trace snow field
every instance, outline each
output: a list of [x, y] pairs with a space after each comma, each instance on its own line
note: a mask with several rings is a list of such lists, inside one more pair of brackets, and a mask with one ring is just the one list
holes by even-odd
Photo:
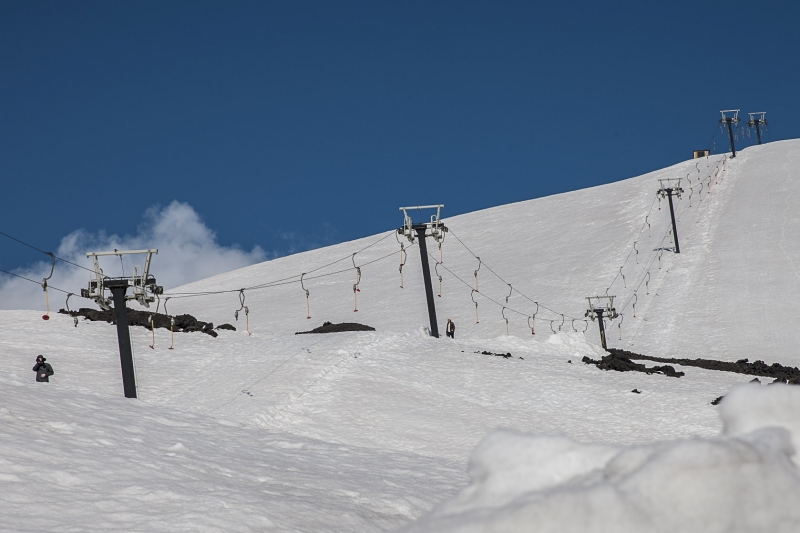
[[[791, 207], [800, 192], [797, 140], [744, 149], [735, 160], [688, 161], [631, 180], [444, 219], [451, 231], [443, 244], [442, 297], [436, 297], [440, 331], [449, 317], [456, 321], [456, 340], [430, 338], [417, 247], [409, 245], [402, 290], [398, 271], [400, 243], [388, 233], [259, 264], [166, 292], [233, 290], [224, 294], [169, 300], [170, 312], [238, 326], [237, 332], [220, 331], [220, 337], [178, 333], [173, 351], [168, 330], [157, 330], [154, 350], [149, 330], [132, 329], [140, 400], [123, 399], [115, 329], [107, 324], [83, 322], [75, 329], [69, 316], [55, 315], [46, 323], [37, 311], [0, 311], [0, 486], [0, 528], [12, 531], [128, 530], [135, 531], [382, 531], [404, 526], [417, 531], [796, 531], [800, 520], [788, 503], [798, 498], [797, 469], [791, 462], [800, 424], [797, 393], [785, 386], [736, 388], [717, 408], [709, 402], [753, 377], [679, 366], [685, 377], [604, 372], [579, 360], [601, 357], [596, 322], [583, 323], [586, 295], [614, 293], [625, 320], [608, 324], [608, 344], [656, 356], [762, 360], [796, 366], [796, 335], [787, 314], [800, 295], [793, 277], [800, 250], [792, 236], [800, 223]], [[659, 178], [689, 176], [694, 190], [677, 203], [681, 255], [670, 253], [668, 207], [654, 203]], [[324, 322], [361, 321], [377, 332], [295, 336]], [[246, 292], [251, 337], [232, 316], [239, 305], [238, 289], [287, 278], [287, 283]], [[35, 384], [30, 367], [39, 352], [56, 368], [51, 384]], [[471, 297], [478, 255], [481, 259], [478, 324]], [[306, 276], [312, 319], [308, 320], [298, 274], [331, 264]], [[362, 267], [358, 312], [353, 313], [354, 262]], [[474, 353], [483, 350], [514, 355], [508, 359]], [[533, 337], [527, 321], [537, 308], [540, 303]], [[47, 500], [47, 513], [25, 503]], [[510, 336], [500, 311], [506, 305]]]

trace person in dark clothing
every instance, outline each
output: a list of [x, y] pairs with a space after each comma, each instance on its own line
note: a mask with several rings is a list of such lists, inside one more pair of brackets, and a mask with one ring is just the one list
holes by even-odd
[[448, 319], [446, 327], [446, 336], [454, 339], [455, 326], [454, 322], [450, 319]]
[[42, 355], [38, 355], [34, 366], [32, 370], [37, 373], [36, 376], [36, 382], [49, 382], [49, 376], [53, 375], [54, 371], [52, 367], [49, 363], [46, 363], [46, 359]]

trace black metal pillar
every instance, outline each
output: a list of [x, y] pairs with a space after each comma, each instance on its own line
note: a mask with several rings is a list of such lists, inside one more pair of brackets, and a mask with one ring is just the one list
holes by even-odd
[[136, 383], [127, 311], [125, 296], [128, 285], [127, 280], [115, 281], [106, 282], [106, 288], [110, 289], [113, 297], [119, 349], [124, 393], [125, 398], [137, 398], [137, 394]]
[[594, 310], [597, 315], [602, 346], [604, 350], [607, 350], [606, 338], [605, 333], [603, 317], [604, 309], [596, 309]]
[[732, 152], [731, 158], [735, 158], [736, 154], [735, 150], [734, 139], [732, 129], [732, 125], [733, 119], [731, 118], [726, 118], [725, 121], [727, 125], [729, 133], [729, 137], [731, 146], [731, 154]]
[[439, 338], [438, 326], [435, 307], [434, 295], [430, 272], [429, 264], [426, 241], [426, 232], [427, 228], [425, 225], [415, 226], [413, 228], [417, 232], [420, 250], [424, 282], [425, 286], [430, 326], [431, 336]]
[[758, 145], [761, 145], [760, 125], [759, 121], [755, 121], [755, 123], [757, 134]]
[[666, 189], [668, 197], [669, 204], [671, 216], [673, 235], [675, 243], [675, 252], [680, 253], [678, 237], [673, 205], [672, 197], [673, 189]]

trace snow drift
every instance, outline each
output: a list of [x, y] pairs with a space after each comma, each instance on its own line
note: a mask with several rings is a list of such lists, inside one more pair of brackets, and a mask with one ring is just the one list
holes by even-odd
[[795, 504], [800, 496], [800, 474], [791, 459], [800, 440], [800, 387], [781, 385], [770, 386], [746, 385], [736, 388], [722, 403], [721, 415], [726, 427], [721, 436], [711, 439], [693, 439], [628, 447], [582, 444], [568, 438], [525, 436], [505, 431], [493, 433], [481, 443], [471, 457], [469, 470], [472, 483], [459, 496], [438, 508], [434, 513], [404, 531], [501, 532], [674, 532], [797, 531], [800, 526], [800, 508]]

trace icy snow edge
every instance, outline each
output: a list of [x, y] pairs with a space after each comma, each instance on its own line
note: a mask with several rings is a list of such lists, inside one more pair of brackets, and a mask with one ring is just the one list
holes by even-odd
[[582, 444], [565, 437], [528, 436], [500, 430], [485, 438], [472, 455], [469, 468], [471, 483], [462, 493], [403, 531], [498, 532], [671, 532], [800, 531], [800, 473], [792, 459], [800, 440], [800, 387], [784, 385], [764, 386], [751, 384], [735, 387], [719, 406], [724, 428], [721, 436], [710, 439], [694, 439], [635, 446], [621, 446]]

